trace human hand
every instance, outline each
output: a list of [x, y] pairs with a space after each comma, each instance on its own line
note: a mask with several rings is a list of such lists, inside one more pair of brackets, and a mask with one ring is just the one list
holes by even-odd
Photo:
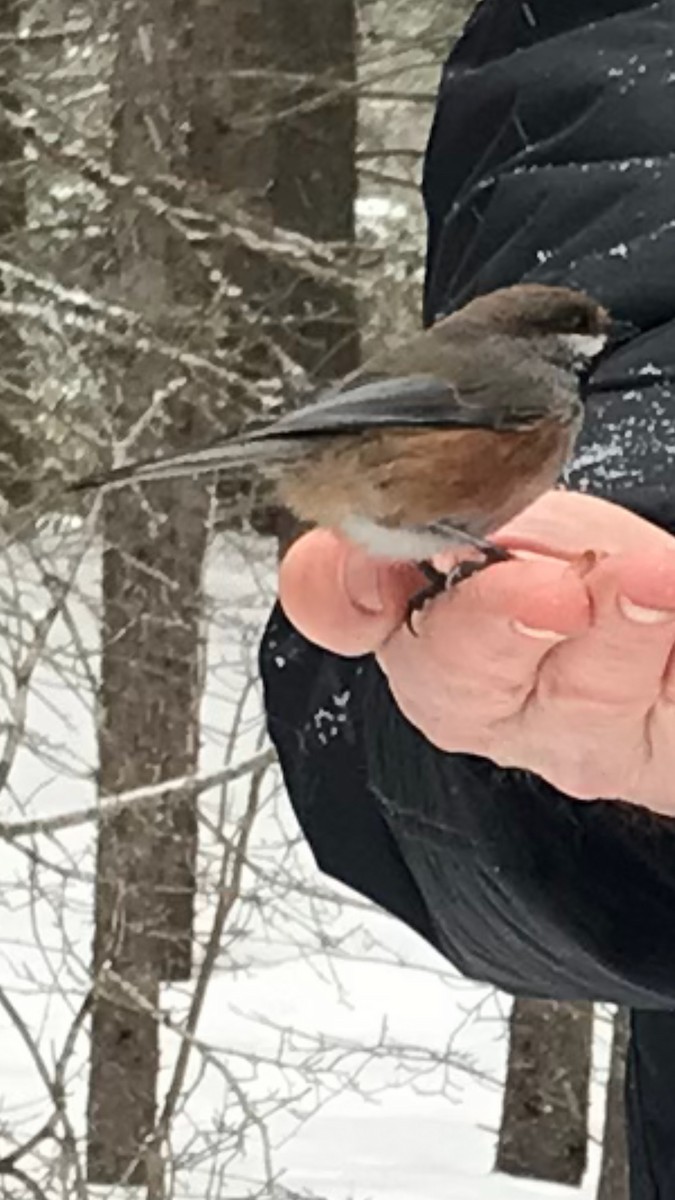
[[[380, 563], [329, 531], [315, 530], [293, 545], [281, 567], [280, 601], [294, 625], [311, 640], [344, 656], [375, 652], [399, 708], [430, 742], [444, 751], [481, 755], [500, 765], [531, 770], [568, 795], [579, 799], [618, 798], [675, 817], [675, 538], [614, 504], [584, 495], [555, 491], [546, 495], [498, 533], [495, 541], [527, 556], [493, 566], [428, 604], [414, 619], [417, 637], [404, 626], [408, 598], [424, 584], [414, 566]], [[588, 570], [580, 569], [580, 555], [587, 550], [602, 552]]]

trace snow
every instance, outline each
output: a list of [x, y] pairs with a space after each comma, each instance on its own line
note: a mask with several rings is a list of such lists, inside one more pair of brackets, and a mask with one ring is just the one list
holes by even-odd
[[536, 28], [537, 22], [535, 15], [530, 5], [523, 0], [521, 4], [521, 11], [522, 11], [526, 21], [531, 28]]
[[[459, 977], [410, 930], [319, 875], [281, 793], [276, 773], [268, 773], [243, 885], [243, 899], [227, 923], [217, 969], [210, 983], [196, 1036], [210, 1054], [195, 1052], [171, 1141], [176, 1164], [173, 1195], [190, 1200], [258, 1194], [268, 1153], [281, 1197], [305, 1193], [331, 1200], [589, 1200], [594, 1194], [598, 1152], [580, 1192], [491, 1174], [505, 1056], [506, 997]], [[0, 939], [1, 987], [21, 1014], [50, 1072], [87, 987], [92, 929], [93, 828], [84, 825], [17, 845], [0, 842], [0, 900], [5, 918]], [[99, 558], [95, 546], [84, 554], [69, 620], [56, 623], [30, 690], [26, 734], [0, 805], [0, 820], [46, 817], [93, 803], [96, 727], [90, 686], [97, 670]], [[220, 537], [211, 552], [206, 578], [209, 604], [203, 771], [221, 768], [234, 720], [238, 725], [234, 761], [255, 752], [260, 744], [260, 698], [254, 680], [258, 640], [273, 597], [274, 557], [241, 539]], [[8, 549], [0, 561], [0, 673], [6, 710], [10, 664], [30, 640], [29, 614], [42, 615], [48, 602], [35, 562], [62, 576], [82, 551], [82, 535], [72, 528], [42, 536], [31, 551]], [[0, 1080], [0, 1154], [31, 1134], [51, 1110], [33, 1060], [7, 1013], [0, 1010], [3, 1068]], [[204, 939], [213, 915], [218, 846], [208, 832], [222, 820], [232, 833], [247, 796], [242, 780], [226, 791], [205, 792], [197, 928]], [[87, 1032], [79, 1036], [67, 1073], [67, 1106], [77, 1137], [84, 1135]], [[163, 987], [161, 1005], [177, 1026], [192, 994], [192, 984]], [[162, 1088], [166, 1086], [180, 1041], [174, 1029], [164, 1028]], [[269, 1135], [266, 1147], [260, 1126], [241, 1113], [240, 1092]], [[599, 1085], [594, 1096], [593, 1129], [599, 1135], [602, 1097]], [[64, 1195], [57, 1174], [44, 1183], [44, 1196]], [[118, 1197], [134, 1191], [91, 1188], [88, 1195]], [[339, 720], [349, 696], [338, 692], [331, 698]], [[602, 1027], [600, 1069], [606, 1057], [606, 1032]]]

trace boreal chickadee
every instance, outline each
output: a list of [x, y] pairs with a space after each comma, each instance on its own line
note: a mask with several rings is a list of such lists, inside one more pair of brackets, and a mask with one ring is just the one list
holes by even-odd
[[252, 467], [275, 482], [280, 500], [305, 522], [338, 529], [379, 557], [421, 561], [448, 547], [476, 546], [484, 553], [481, 564], [471, 563], [461, 574], [509, 555], [485, 540], [556, 482], [575, 442], [583, 417], [580, 380], [618, 329], [605, 308], [585, 294], [565, 287], [521, 284], [483, 295], [397, 346], [372, 356], [353, 374], [304, 405], [255, 431], [203, 448], [125, 466], [74, 484], [75, 489], [110, 487]]

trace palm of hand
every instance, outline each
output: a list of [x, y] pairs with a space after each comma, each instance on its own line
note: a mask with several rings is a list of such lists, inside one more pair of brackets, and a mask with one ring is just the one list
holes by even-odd
[[[435, 745], [446, 751], [479, 754], [500, 764], [534, 771], [568, 795], [582, 799], [618, 798], [675, 816], [675, 538], [617, 506], [587, 496], [553, 491], [500, 532], [501, 543], [538, 554], [492, 567], [424, 608], [414, 638], [402, 622], [406, 600], [417, 584], [413, 569], [376, 564], [330, 533], [318, 530], [297, 542], [282, 567], [280, 598], [291, 619], [310, 638], [340, 653], [375, 652], [402, 713]], [[590, 549], [604, 552], [587, 571], [579, 569], [579, 555]]]

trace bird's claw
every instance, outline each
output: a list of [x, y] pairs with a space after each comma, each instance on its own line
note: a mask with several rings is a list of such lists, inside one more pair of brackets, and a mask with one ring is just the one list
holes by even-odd
[[441, 594], [455, 588], [472, 576], [497, 563], [511, 560], [513, 556], [509, 551], [501, 547], [489, 545], [483, 549], [483, 556], [480, 560], [466, 559], [458, 563], [448, 572], [441, 571], [428, 560], [418, 562], [417, 566], [427, 580], [427, 585], [414, 594], [408, 602], [406, 614], [406, 626], [413, 636], [418, 636], [412, 622], [415, 613], [422, 611], [427, 602]]
[[427, 560], [417, 563], [418, 568], [428, 581], [425, 587], [419, 590], [409, 599], [406, 612], [406, 626], [413, 635], [418, 636], [412, 622], [413, 615], [422, 610], [427, 602], [444, 592], [448, 585], [448, 573], [441, 571]]

